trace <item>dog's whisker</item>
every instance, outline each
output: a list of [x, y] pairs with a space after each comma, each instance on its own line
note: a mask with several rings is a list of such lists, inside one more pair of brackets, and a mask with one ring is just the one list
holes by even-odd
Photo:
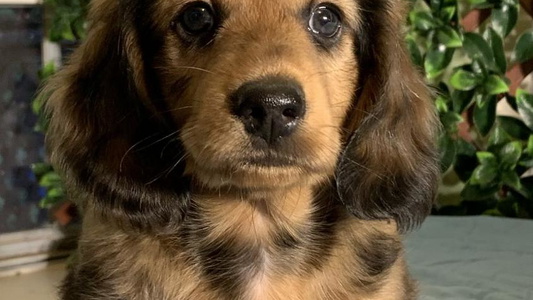
[[188, 106], [184, 106], [180, 107], [167, 110], [159, 112], [162, 113], [167, 113], [183, 110], [187, 109], [191, 109], [194, 107], [190, 105]]
[[162, 172], [151, 180], [145, 183], [145, 185], [150, 185], [162, 178], [168, 176], [182, 161], [188, 157], [188, 154], [186, 153], [182, 155], [180, 154], [176, 155], [175, 158], [180, 157], [174, 164]]
[[158, 134], [153, 134], [149, 136], [132, 145], [124, 154], [121, 158], [119, 165], [119, 172], [123, 173], [123, 164], [125, 159], [130, 152], [135, 148], [147, 140], [157, 135]]
[[172, 167], [167, 170], [165, 176], [171, 175], [169, 174], [184, 160], [189, 157], [188, 153], [186, 153], [180, 157], [172, 166]]
[[179, 139], [175, 138], [176, 139], [170, 139], [165, 145], [162, 149], [160, 155], [160, 159], [163, 159], [165, 150], [173, 143], [179, 143]]

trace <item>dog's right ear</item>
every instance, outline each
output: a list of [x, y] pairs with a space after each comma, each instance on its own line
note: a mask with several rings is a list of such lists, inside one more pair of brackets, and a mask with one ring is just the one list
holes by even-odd
[[355, 103], [347, 119], [347, 131], [351, 132], [338, 164], [336, 180], [339, 199], [353, 215], [361, 219], [380, 220], [394, 220], [400, 231], [405, 232], [419, 225], [430, 212], [437, 192], [439, 173], [438, 153], [436, 143], [439, 130], [439, 123], [430, 93], [420, 73], [413, 67], [404, 43], [403, 24], [407, 10], [405, 0], [360, 0], [363, 22], [357, 37], [357, 56], [359, 60], [359, 87]]
[[149, 24], [141, 15], [149, 9], [130, 2], [126, 7], [121, 7], [122, 1], [93, 0], [89, 15], [90, 28], [86, 40], [72, 55], [68, 64], [49, 81], [42, 92], [45, 103], [45, 114], [50, 118], [47, 130], [47, 145], [53, 164], [62, 174], [71, 197], [88, 212], [97, 214], [109, 221], [142, 230], [157, 230], [181, 222], [186, 212], [189, 201], [189, 180], [183, 176], [184, 166], [181, 162], [185, 154], [179, 138], [179, 130], [171, 119], [164, 114], [169, 111], [158, 92], [158, 82], [151, 69], [151, 51], [158, 42], [156, 35], [150, 36], [150, 41], [140, 40], [145, 36], [139, 30], [150, 30]]

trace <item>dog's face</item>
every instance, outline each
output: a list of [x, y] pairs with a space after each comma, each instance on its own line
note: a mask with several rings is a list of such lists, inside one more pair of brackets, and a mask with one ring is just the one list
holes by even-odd
[[160, 81], [164, 98], [175, 120], [182, 129], [180, 136], [188, 154], [187, 160], [188, 170], [208, 186], [215, 187], [227, 185], [251, 189], [277, 188], [310, 180], [324, 180], [333, 175], [341, 147], [343, 121], [353, 100], [357, 75], [357, 64], [354, 48], [354, 36], [358, 22], [356, 1], [340, 0], [324, 3], [305, 0], [281, 1], [230, 0], [212, 1], [177, 1], [158, 1], [154, 8], [156, 17], [150, 21], [160, 37], [161, 46], [155, 54], [154, 64]]
[[52, 114], [48, 139], [53, 161], [65, 171], [75, 189], [85, 191], [103, 213], [141, 227], [152, 227], [175, 219], [179, 222], [187, 210], [189, 184], [186, 178], [193, 177], [209, 188], [231, 187], [248, 191], [278, 189], [297, 184], [319, 187], [333, 183], [332, 197], [338, 199], [357, 217], [369, 219], [395, 219], [403, 230], [418, 224], [430, 210], [438, 172], [435, 153], [435, 116], [427, 90], [419, 74], [412, 66], [403, 44], [402, 26], [405, 9], [402, 0], [334, 0], [325, 2], [306, 0], [213, 0], [209, 1], [169, 0], [93, 0], [90, 16], [90, 29], [87, 39], [72, 57], [71, 62], [55, 79], [47, 106]]

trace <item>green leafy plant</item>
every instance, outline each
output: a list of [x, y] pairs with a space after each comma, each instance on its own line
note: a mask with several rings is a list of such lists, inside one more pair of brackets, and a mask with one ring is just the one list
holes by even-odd
[[[63, 185], [60, 177], [49, 163], [45, 162], [37, 163], [32, 165], [32, 169], [35, 174], [40, 186], [45, 190], [44, 195], [40, 202], [40, 206], [44, 208], [51, 208], [65, 200], [65, 194]], [[32, 107], [34, 113], [38, 115], [39, 117], [35, 126], [35, 130], [39, 132], [45, 132], [47, 125], [47, 119], [42, 111], [42, 99], [38, 97], [39, 98], [34, 99]], [[42, 81], [44, 81], [55, 73], [55, 67], [53, 63], [48, 63], [40, 72], [39, 76]]]
[[[47, 36], [51, 41], [63, 44], [75, 44], [85, 37], [85, 23], [89, 0], [45, 0], [44, 3], [47, 12], [46, 17], [46, 22], [48, 26]], [[44, 208], [52, 208], [57, 206], [66, 200], [64, 187], [61, 179], [52, 166], [46, 162], [31, 165], [37, 179], [46, 192], [40, 202], [40, 206]], [[35, 129], [37, 131], [45, 133], [47, 125], [47, 120], [42, 111], [42, 99], [38, 97], [33, 101], [33, 110], [39, 117]], [[56, 66], [52, 63], [48, 63], [41, 71], [39, 75], [41, 80], [44, 81], [56, 72]]]
[[[484, 214], [515, 217], [533, 217], [533, 182], [527, 172], [533, 165], [533, 96], [522, 90], [512, 91], [513, 82], [506, 76], [510, 67], [531, 61], [533, 57], [533, 31], [527, 31], [518, 38], [511, 56], [507, 57], [504, 50], [508, 43], [508, 37], [516, 24], [521, 3], [515, 0], [430, 0], [426, 1], [414, 1], [414, 6], [409, 16], [409, 30], [407, 41], [414, 62], [424, 69], [428, 81], [437, 89], [436, 105], [443, 127], [440, 142], [442, 172], [449, 177], [454, 177], [461, 190], [453, 202], [441, 199], [436, 213], [451, 214]], [[507, 101], [521, 118], [497, 116], [497, 104], [502, 101]], [[472, 12], [491, 16], [474, 28], [466, 28], [464, 20]]]
[[58, 42], [76, 42], [85, 37], [85, 21], [89, 0], [45, 0], [44, 3], [49, 13], [49, 21], [48, 19], [49, 27], [48, 36], [51, 41]]
[[[516, 91], [516, 84], [507, 75], [516, 66], [533, 64], [533, 29], [526, 32], [513, 42], [509, 37], [516, 25], [521, 4], [516, 0], [412, 0], [413, 7], [408, 17], [408, 33], [406, 41], [414, 63], [424, 71], [429, 82], [437, 91], [435, 102], [442, 124], [442, 133], [439, 139], [444, 188], [450, 177], [459, 188], [453, 202], [441, 195], [435, 214], [484, 214], [514, 217], [533, 217], [533, 177], [527, 175], [533, 164], [533, 96], [522, 90]], [[85, 36], [85, 18], [88, 0], [46, 0], [45, 4], [51, 9], [49, 38], [54, 41], [77, 41]], [[42, 202], [44, 206], [54, 205], [64, 198], [62, 183], [48, 164], [38, 164], [33, 168], [48, 191]], [[502, 101], [507, 102], [521, 118], [497, 116], [496, 107]], [[473, 27], [465, 21], [473, 13], [490, 17]], [[515, 43], [511, 55], [506, 55], [505, 50], [509, 43]], [[37, 98], [35, 111], [39, 111], [39, 102]], [[45, 128], [45, 122], [40, 122], [41, 129]], [[53, 69], [48, 69], [46, 73], [53, 73]]]

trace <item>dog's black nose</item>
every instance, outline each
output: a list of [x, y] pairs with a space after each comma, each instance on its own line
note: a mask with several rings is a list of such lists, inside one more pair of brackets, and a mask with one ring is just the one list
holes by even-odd
[[234, 114], [240, 118], [248, 132], [265, 140], [267, 143], [272, 144], [281, 138], [292, 134], [305, 113], [305, 103], [303, 90], [298, 83], [288, 79], [275, 77], [246, 83], [241, 86], [233, 95], [234, 107]]

